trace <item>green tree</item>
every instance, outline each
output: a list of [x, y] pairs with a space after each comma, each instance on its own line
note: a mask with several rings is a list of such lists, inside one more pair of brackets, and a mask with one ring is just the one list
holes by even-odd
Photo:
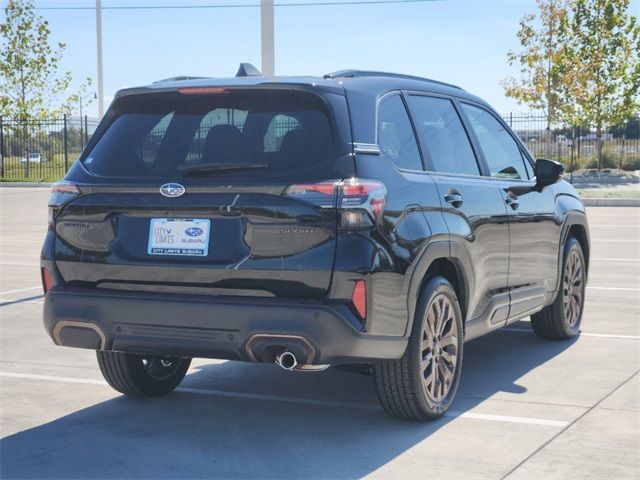
[[[49, 41], [50, 31], [48, 22], [34, 12], [33, 0], [9, 0], [5, 8], [5, 21], [0, 24], [0, 115], [16, 119], [18, 127], [14, 133], [26, 148], [37, 127], [36, 121], [70, 112], [72, 107], [77, 103], [79, 94], [67, 95], [72, 78], [70, 72], [58, 72], [65, 46], [62, 42], [52, 46]], [[29, 177], [29, 162], [25, 162], [25, 176]], [[87, 88], [82, 86], [80, 92]]]
[[636, 17], [628, 13], [630, 0], [572, 0], [573, 12], [569, 27], [570, 32], [564, 55], [567, 63], [572, 67], [568, 72], [570, 79], [565, 92], [566, 96], [571, 98], [573, 107], [571, 113], [572, 117], [595, 128], [596, 132], [596, 149], [598, 160], [598, 169], [602, 168], [602, 134], [610, 127], [622, 124], [638, 112], [640, 85], [640, 28]]
[[9, 0], [5, 10], [6, 21], [0, 25], [0, 114], [27, 121], [31, 119], [44, 117], [59, 113], [68, 107], [68, 99], [60, 100], [70, 85], [71, 79], [71, 72], [58, 73], [59, 66], [65, 47], [62, 42], [52, 47], [49, 41], [50, 30], [48, 22], [34, 12], [33, 0]]
[[560, 118], [565, 108], [565, 100], [563, 95], [566, 78], [566, 71], [564, 54], [568, 23], [568, 15], [567, 0], [537, 0], [539, 14], [526, 14], [521, 20], [518, 36], [522, 49], [517, 52], [509, 51], [507, 55], [509, 65], [520, 67], [520, 78], [508, 78], [501, 82], [507, 96], [513, 98], [532, 109], [544, 112], [547, 122], [547, 130], [551, 129], [551, 124]]

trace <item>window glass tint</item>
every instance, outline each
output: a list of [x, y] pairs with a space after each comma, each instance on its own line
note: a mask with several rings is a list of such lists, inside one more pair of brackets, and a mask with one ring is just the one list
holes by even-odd
[[388, 158], [397, 166], [403, 169], [418, 170], [422, 170], [422, 165], [416, 139], [406, 110], [403, 101], [399, 95], [394, 95], [384, 99], [381, 103], [379, 109], [379, 122], [378, 141], [382, 154]]
[[[202, 157], [205, 141], [208, 134], [211, 129], [219, 125], [231, 125], [242, 131], [248, 112], [245, 110], [241, 110], [229, 108], [217, 108], [204, 115], [197, 129], [186, 157], [185, 165], [198, 163]], [[162, 132], [162, 136], [167, 131], [168, 123]], [[154, 131], [158, 128], [154, 126]], [[173, 113], [168, 116], [173, 116]]]
[[419, 136], [421, 140], [425, 156], [429, 158], [435, 171], [439, 172], [472, 175], [479, 175], [479, 169], [470, 143], [461, 121], [451, 101], [446, 99], [423, 96], [409, 96], [409, 102]]
[[175, 179], [185, 176], [189, 168], [203, 164], [266, 165], [266, 169], [237, 173], [244, 177], [282, 175], [304, 169], [313, 170], [318, 163], [339, 157], [340, 153], [334, 138], [329, 111], [320, 97], [305, 92], [254, 90], [249, 89], [209, 95], [185, 95], [178, 93], [146, 94], [118, 99], [111, 112], [115, 115], [107, 129], [83, 161], [86, 168], [96, 175], [134, 177], [169, 177]]
[[491, 176], [499, 178], [524, 179], [528, 178], [521, 150], [516, 142], [505, 128], [494, 116], [484, 109], [463, 103], [463, 108], [468, 118], [472, 128], [477, 137], [490, 171]]
[[275, 152], [279, 151], [284, 138], [288, 133], [296, 130], [301, 127], [300, 122], [294, 117], [281, 114], [277, 114], [271, 121], [267, 129], [264, 141], [264, 152]]

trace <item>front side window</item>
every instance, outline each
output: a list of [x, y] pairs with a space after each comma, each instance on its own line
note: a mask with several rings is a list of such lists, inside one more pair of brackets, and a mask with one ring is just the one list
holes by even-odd
[[412, 126], [403, 102], [400, 95], [394, 95], [384, 99], [381, 103], [379, 109], [378, 143], [381, 151], [386, 157], [398, 167], [402, 169], [415, 170], [422, 170], [422, 164], [416, 140]]
[[409, 103], [425, 156], [430, 160], [433, 168], [436, 172], [469, 175], [479, 175], [479, 168], [469, 140], [462, 123], [451, 101], [447, 99], [426, 96], [410, 95]]
[[491, 114], [487, 110], [468, 104], [463, 104], [463, 109], [477, 138], [489, 168], [492, 178], [527, 179], [528, 176], [521, 150], [517, 143], [502, 124]]

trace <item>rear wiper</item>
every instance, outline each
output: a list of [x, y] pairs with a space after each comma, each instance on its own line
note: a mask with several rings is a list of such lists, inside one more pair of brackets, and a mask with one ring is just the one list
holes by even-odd
[[266, 169], [270, 166], [266, 164], [246, 164], [224, 163], [209, 163], [205, 164], [200, 164], [189, 166], [181, 166], [177, 169], [186, 173], [186, 174], [198, 172], [209, 172], [224, 173], [237, 171]]

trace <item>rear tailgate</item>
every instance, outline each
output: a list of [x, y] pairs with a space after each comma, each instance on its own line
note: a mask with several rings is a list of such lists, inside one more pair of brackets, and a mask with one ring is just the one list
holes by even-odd
[[[290, 87], [285, 93], [275, 90], [229, 91], [222, 95], [166, 93], [142, 94], [116, 101], [108, 116], [111, 122], [65, 178], [79, 186], [81, 194], [55, 211], [55, 263], [65, 282], [103, 288], [236, 295], [316, 298], [325, 295], [330, 285], [337, 234], [335, 192], [327, 191], [309, 196], [296, 195], [295, 185], [347, 178], [355, 174], [347, 128], [339, 128], [347, 120], [343, 97], [334, 94], [328, 99], [309, 92], [292, 92]], [[177, 196], [161, 186], [170, 182], [185, 189]]]

